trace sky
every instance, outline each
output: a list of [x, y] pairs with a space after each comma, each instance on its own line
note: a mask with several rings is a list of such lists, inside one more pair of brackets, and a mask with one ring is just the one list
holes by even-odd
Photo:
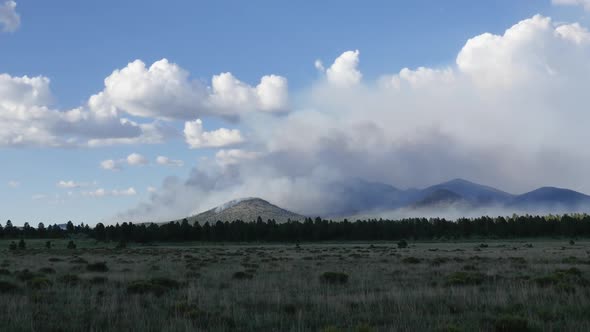
[[519, 194], [547, 184], [590, 193], [590, 162], [587, 88], [590, 78], [590, 0], [406, 1], [336, 1], [306, 2], [280, 1], [76, 1], [0, 0], [0, 220], [35, 223], [146, 221], [165, 221], [199, 212], [232, 199], [254, 195], [301, 213], [319, 214], [338, 200], [338, 193], [330, 192], [330, 183], [357, 178], [390, 184], [400, 188], [421, 187], [459, 177]]

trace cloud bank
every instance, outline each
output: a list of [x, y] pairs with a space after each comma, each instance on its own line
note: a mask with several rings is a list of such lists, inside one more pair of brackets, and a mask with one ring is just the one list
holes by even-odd
[[287, 112], [289, 108], [287, 79], [277, 75], [265, 75], [257, 86], [251, 86], [237, 79], [230, 72], [213, 76], [210, 86], [191, 80], [189, 72], [163, 58], [148, 67], [140, 60], [133, 61], [123, 68], [116, 70], [104, 80], [105, 89], [91, 96], [86, 104], [73, 109], [63, 110], [52, 107], [55, 98], [51, 92], [49, 78], [42, 76], [31, 77], [27, 76], [15, 77], [8, 74], [0, 74], [0, 147], [26, 147], [30, 146], [53, 147], [96, 147], [114, 145], [152, 144], [163, 143], [171, 139], [182, 137], [182, 133], [177, 129], [176, 122], [187, 120], [185, 130], [190, 148], [218, 147], [241, 142], [242, 138], [238, 131], [222, 129], [206, 132], [202, 130], [200, 117], [204, 115], [217, 117], [235, 122], [247, 114], [256, 113], [274, 114]]
[[579, 24], [557, 24], [547, 17], [537, 15], [517, 23], [500, 35], [486, 33], [470, 38], [458, 52], [455, 63], [440, 67], [402, 68], [398, 73], [385, 73], [377, 79], [366, 81], [360, 69], [360, 52], [356, 50], [344, 52], [327, 68], [318, 60], [315, 64], [324, 77], [301, 95], [298, 109], [281, 117], [245, 114], [242, 119], [249, 138], [239, 149], [219, 151], [215, 159], [200, 163], [186, 180], [168, 177], [149, 201], [119, 216], [128, 220], [143, 221], [160, 221], [181, 217], [207, 209], [234, 198], [258, 196], [300, 213], [322, 216], [343, 207], [347, 192], [335, 189], [335, 185], [356, 178], [387, 183], [402, 187], [419, 187], [461, 177], [520, 194], [541, 185], [554, 185], [590, 192], [590, 181], [585, 174], [590, 164], [590, 152], [584, 147], [590, 138], [586, 125], [590, 120], [586, 99], [590, 73], [590, 33]]
[[590, 1], [588, 0], [552, 0], [552, 3], [556, 5], [578, 6], [582, 6], [585, 10], [590, 11]]

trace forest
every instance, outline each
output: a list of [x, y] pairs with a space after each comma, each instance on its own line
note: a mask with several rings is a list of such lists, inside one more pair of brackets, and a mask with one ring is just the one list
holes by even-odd
[[331, 241], [381, 241], [407, 239], [418, 240], [451, 240], [477, 238], [500, 239], [546, 237], [590, 237], [590, 215], [585, 214], [536, 216], [526, 215], [521, 216], [464, 218], [449, 220], [442, 218], [411, 218], [398, 220], [376, 219], [350, 221], [346, 219], [342, 221], [326, 220], [318, 217], [314, 219], [308, 218], [303, 221], [289, 221], [285, 223], [278, 223], [273, 220], [264, 221], [259, 217], [257, 221], [247, 222], [238, 219], [232, 222], [198, 223], [190, 224], [187, 219], [161, 224], [137, 224], [125, 222], [108, 225], [100, 223], [93, 227], [86, 224], [74, 225], [70, 220], [64, 227], [55, 224], [47, 226], [40, 222], [36, 228], [27, 223], [22, 227], [15, 227], [9, 219], [4, 226], [0, 225], [0, 239], [17, 239], [28, 238], [51, 239], [69, 238], [73, 236], [85, 236], [100, 241], [134, 242], [138, 243], [199, 241], [210, 242], [304, 242]]

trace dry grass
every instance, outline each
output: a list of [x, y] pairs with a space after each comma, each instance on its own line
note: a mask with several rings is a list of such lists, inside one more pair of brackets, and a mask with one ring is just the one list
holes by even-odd
[[[8, 251], [8, 242], [0, 250], [0, 331], [354, 331], [590, 331], [590, 242], [579, 240], [574, 243], [556, 240], [534, 242], [534, 246], [525, 246], [525, 242], [487, 242], [487, 248], [475, 243], [409, 243], [408, 248], [398, 248], [397, 243], [353, 244], [302, 244], [299, 249], [292, 245], [161, 245], [150, 247], [131, 246], [126, 249], [115, 249], [115, 244], [102, 248], [95, 243], [79, 241], [77, 250], [43, 248], [44, 242], [27, 241], [27, 251]], [[346, 282], [326, 282], [326, 276], [338, 281], [346, 277]]]

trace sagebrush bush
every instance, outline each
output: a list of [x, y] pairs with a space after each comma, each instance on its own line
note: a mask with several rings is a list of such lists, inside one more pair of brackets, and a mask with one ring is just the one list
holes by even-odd
[[235, 272], [232, 277], [234, 279], [242, 280], [247, 279], [252, 279], [253, 277], [253, 275], [244, 271], [237, 271], [239, 272]]
[[13, 283], [8, 281], [0, 280], [0, 294], [3, 294], [16, 292], [20, 290], [20, 287], [17, 285]]
[[62, 276], [57, 279], [59, 282], [72, 285], [72, 284], [76, 284], [80, 282], [80, 278], [78, 275], [72, 274], [67, 274]]
[[42, 267], [44, 268], [40, 268], [39, 271], [40, 273], [49, 274], [54, 274], [56, 272], [54, 268], [50, 267]]
[[36, 273], [33, 272], [27, 269], [25, 269], [15, 273], [17, 279], [21, 281], [28, 281], [36, 277], [42, 277], [42, 274]]
[[320, 275], [320, 281], [321, 283], [334, 285], [341, 284], [339, 285], [345, 284], [348, 282], [349, 278], [348, 274], [340, 272], [325, 272]]
[[474, 285], [478, 285], [482, 283], [485, 279], [485, 275], [477, 272], [472, 272], [460, 271], [450, 274], [452, 275], [447, 276], [445, 284], [447, 286], [453, 286]]
[[406, 240], [403, 239], [401, 240], [397, 243], [398, 248], [407, 248], [408, 246], [408, 244]]
[[103, 276], [94, 276], [88, 281], [92, 284], [105, 284], [108, 280], [108, 278]]
[[53, 283], [52, 281], [44, 277], [36, 277], [32, 279], [27, 281], [27, 287], [34, 289], [43, 289], [51, 286]]
[[516, 315], [504, 314], [506, 315], [501, 315], [496, 319], [494, 323], [494, 327], [496, 332], [526, 332], [531, 330], [528, 320], [522, 317]]
[[94, 262], [96, 263], [91, 263], [87, 265], [86, 269], [89, 271], [94, 272], [106, 272], [109, 270], [106, 264], [106, 262]]
[[155, 285], [170, 289], [176, 289], [180, 287], [180, 283], [177, 281], [173, 279], [162, 277], [156, 277], [158, 278], [154, 278], [150, 279], [150, 282]]
[[422, 261], [418, 258], [410, 256], [411, 257], [406, 257], [402, 259], [402, 262], [408, 264], [417, 264], [421, 262]]
[[137, 280], [139, 281], [134, 281], [130, 283], [127, 287], [127, 292], [130, 294], [141, 295], [148, 294], [152, 294], [158, 296], [163, 295], [168, 289], [160, 285], [154, 284], [148, 281], [142, 280]]

